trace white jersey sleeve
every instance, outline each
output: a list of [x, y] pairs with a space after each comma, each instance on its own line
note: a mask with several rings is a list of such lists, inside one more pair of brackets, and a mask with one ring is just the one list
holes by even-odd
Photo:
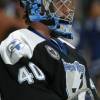
[[39, 43], [44, 41], [45, 40], [36, 34], [27, 29], [21, 29], [16, 31], [15, 31], [10, 34], [5, 40], [1, 42], [0, 50], [1, 56], [5, 63], [8, 64], [13, 65], [17, 62], [23, 57], [26, 57], [30, 59], [32, 57], [34, 49], [35, 48], [38, 43], [39, 45]]

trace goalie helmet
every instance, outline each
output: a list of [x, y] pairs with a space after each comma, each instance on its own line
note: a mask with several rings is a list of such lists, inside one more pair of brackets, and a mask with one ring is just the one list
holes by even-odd
[[32, 23], [32, 21], [37, 21], [45, 23], [47, 26], [48, 24], [49, 29], [50, 29], [62, 36], [66, 36], [67, 35], [68, 37], [68, 33], [70, 36], [71, 32], [71, 26], [73, 19], [75, 7], [75, 0], [21, 0], [21, 2], [26, 9], [29, 19]]

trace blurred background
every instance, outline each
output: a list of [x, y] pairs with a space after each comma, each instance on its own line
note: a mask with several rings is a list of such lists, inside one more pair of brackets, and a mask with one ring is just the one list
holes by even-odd
[[[74, 33], [73, 32], [74, 39], [70, 41], [71, 40], [69, 40], [83, 56], [85, 59], [87, 63], [89, 71], [90, 74], [93, 79], [96, 86], [99, 97], [100, 97], [100, 0], [78, 0], [77, 3], [76, 9], [75, 16], [73, 23]], [[15, 6], [12, 4], [8, 6], [6, 11], [7, 15], [13, 18], [12, 16], [15, 16], [18, 21], [17, 23], [20, 25], [25, 24], [24, 20], [23, 19], [23, 13], [24, 15], [23, 9], [20, 8], [16, 2], [16, 6]], [[0, 30], [0, 34], [5, 31], [2, 31], [3, 30], [5, 30], [6, 26], [3, 26], [3, 23], [9, 20], [1, 20], [0, 21], [0, 28], [2, 27], [2, 30], [1, 30]], [[1, 19], [2, 15], [0, 9], [0, 19]], [[14, 10], [16, 10], [16, 14], [15, 15]]]

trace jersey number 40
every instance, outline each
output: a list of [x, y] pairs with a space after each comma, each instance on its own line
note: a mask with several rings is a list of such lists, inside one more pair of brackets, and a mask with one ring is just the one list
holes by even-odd
[[34, 64], [33, 63], [29, 63], [29, 67], [32, 73], [30, 73], [28, 69], [27, 70], [27, 66], [26, 68], [25, 66], [19, 69], [18, 76], [18, 81], [21, 85], [23, 82], [28, 82], [28, 84], [33, 84], [34, 82], [34, 78], [38, 80], [45, 80], [45, 76], [43, 72]]

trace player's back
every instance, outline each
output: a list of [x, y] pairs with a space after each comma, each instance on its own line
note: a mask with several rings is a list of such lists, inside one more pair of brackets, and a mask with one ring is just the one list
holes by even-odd
[[[63, 71], [62, 63], [61, 63], [59, 55], [53, 47], [48, 44], [44, 39], [33, 33], [33, 34], [29, 31], [26, 29], [22, 29], [21, 31], [17, 31], [14, 33], [9, 35], [5, 40], [1, 42], [0, 53], [1, 51], [0, 64], [0, 91], [2, 96], [2, 100], [61, 100], [59, 96], [51, 90], [51, 88], [55, 83], [51, 82], [53, 81], [53, 77], [55, 77], [55, 72], [56, 70], [56, 74]], [[59, 81], [63, 80], [62, 75], [59, 76], [61, 77], [57, 76], [62, 80]], [[51, 84], [51, 87], [48, 86]], [[53, 66], [57, 65], [56, 66], [56, 67]]]
[[[1, 88], [0, 86], [2, 98], [1, 100], [34, 100], [32, 99], [37, 100], [60, 100], [58, 96], [45, 86], [48, 86], [44, 83], [40, 81], [40, 84], [39, 82], [32, 84], [26, 85], [22, 85], [18, 83], [17, 82], [17, 81], [13, 79], [12, 74], [11, 76], [9, 72], [6, 68], [5, 70], [5, 65], [1, 66], [0, 64], [1, 68], [0, 66], [0, 84]], [[12, 67], [14, 66], [10, 66], [8, 67]]]

